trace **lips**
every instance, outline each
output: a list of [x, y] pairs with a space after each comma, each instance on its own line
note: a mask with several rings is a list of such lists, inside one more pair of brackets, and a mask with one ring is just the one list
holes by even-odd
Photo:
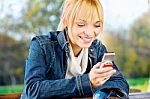
[[90, 43], [92, 41], [92, 37], [82, 36], [78, 36], [86, 43]]

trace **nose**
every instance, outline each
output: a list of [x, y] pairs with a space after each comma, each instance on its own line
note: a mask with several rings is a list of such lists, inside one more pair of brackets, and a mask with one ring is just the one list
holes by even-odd
[[88, 27], [84, 30], [84, 34], [88, 35], [89, 36], [93, 35], [94, 33], [95, 35], [95, 32], [93, 28], [89, 27]]

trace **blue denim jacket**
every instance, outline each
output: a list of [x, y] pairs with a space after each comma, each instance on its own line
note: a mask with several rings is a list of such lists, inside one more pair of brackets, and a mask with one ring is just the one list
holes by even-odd
[[106, 88], [118, 88], [125, 92], [125, 94], [128, 94], [129, 87], [126, 81], [122, 75], [119, 71], [115, 64], [113, 64], [113, 68], [117, 69], [119, 73], [118, 75], [114, 76], [113, 76], [105, 83], [103, 85], [96, 88], [92, 88], [90, 85], [88, 74], [93, 65], [94, 65], [98, 62], [100, 62], [105, 51], [106, 53], [107, 51], [105, 47], [101, 42], [97, 40], [93, 41], [92, 45], [89, 48], [89, 57], [88, 66], [86, 72], [82, 75], [78, 75], [69, 79], [65, 79], [66, 72], [67, 66], [67, 60], [69, 56], [69, 43], [67, 39], [66, 40], [66, 35], [65, 31], [57, 31], [55, 32], [51, 32], [47, 35], [37, 36], [32, 39], [29, 51], [29, 54], [26, 60], [25, 73], [24, 86], [25, 84], [24, 90], [21, 96], [21, 99], [35, 99], [52, 98], [50, 99], [56, 98], [60, 98], [58, 99], [64, 98], [79, 97], [83, 97], [92, 96], [95, 91], [100, 90]]

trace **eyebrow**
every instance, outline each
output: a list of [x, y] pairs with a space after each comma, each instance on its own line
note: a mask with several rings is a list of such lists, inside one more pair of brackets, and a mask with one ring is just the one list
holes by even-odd
[[76, 21], [81, 21], [86, 22], [86, 20], [80, 19]]
[[[81, 21], [86, 22], [86, 20], [80, 19], [77, 21]], [[102, 22], [98, 20], [99, 21], [94, 22], [97, 23], [102, 23]]]
[[101, 21], [97, 21], [94, 23], [103, 23]]

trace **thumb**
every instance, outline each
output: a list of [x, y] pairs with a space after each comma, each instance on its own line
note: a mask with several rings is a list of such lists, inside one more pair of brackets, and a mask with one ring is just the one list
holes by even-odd
[[102, 62], [99, 62], [92, 67], [96, 69], [101, 67]]

